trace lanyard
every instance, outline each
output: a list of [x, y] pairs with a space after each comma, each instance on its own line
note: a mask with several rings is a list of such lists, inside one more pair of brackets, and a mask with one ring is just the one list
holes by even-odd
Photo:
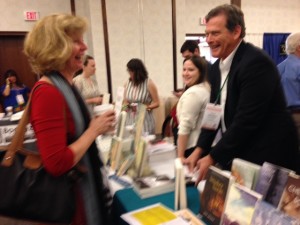
[[216, 99], [214, 103], [215, 106], [220, 98], [222, 90], [224, 87], [228, 79], [229, 75], [228, 73], [219, 91]]

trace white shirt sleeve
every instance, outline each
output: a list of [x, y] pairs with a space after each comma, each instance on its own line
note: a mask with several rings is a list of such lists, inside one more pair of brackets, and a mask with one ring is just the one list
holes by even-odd
[[179, 127], [178, 134], [188, 134], [193, 130], [195, 129], [198, 123], [199, 116], [203, 116], [203, 113], [206, 105], [209, 100], [209, 91], [204, 87], [199, 87], [193, 86], [184, 93], [179, 100], [179, 102], [177, 106], [177, 115], [179, 122]]

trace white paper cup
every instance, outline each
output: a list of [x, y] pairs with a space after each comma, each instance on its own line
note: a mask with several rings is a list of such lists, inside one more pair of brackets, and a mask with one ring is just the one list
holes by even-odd
[[[110, 104], [101, 104], [103, 105], [99, 105], [95, 106], [93, 112], [94, 112], [94, 116], [99, 116], [106, 112], [110, 110], [113, 110], [114, 109], [114, 105]], [[108, 132], [104, 135], [112, 135], [116, 132], [114, 131], [110, 131], [112, 132]]]
[[111, 104], [101, 104], [103, 105], [99, 105], [95, 106], [93, 112], [94, 110], [94, 115], [96, 116], [101, 115], [106, 112], [110, 110], [113, 110], [114, 108], [115, 107]]
[[9, 106], [5, 108], [6, 114], [7, 116], [11, 116], [13, 113], [13, 107], [11, 106]]

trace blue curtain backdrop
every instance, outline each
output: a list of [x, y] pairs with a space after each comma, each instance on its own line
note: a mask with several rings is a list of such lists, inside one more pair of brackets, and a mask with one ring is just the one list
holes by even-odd
[[271, 57], [274, 61], [276, 65], [283, 61], [287, 56], [285, 52], [285, 43], [286, 39], [290, 33], [264, 33], [263, 38], [263, 48]]

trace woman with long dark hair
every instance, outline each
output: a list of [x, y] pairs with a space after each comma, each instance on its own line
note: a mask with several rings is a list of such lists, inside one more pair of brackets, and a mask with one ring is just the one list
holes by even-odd
[[146, 68], [141, 60], [136, 58], [132, 58], [127, 64], [127, 70], [129, 74], [129, 79], [125, 85], [125, 90], [124, 103], [127, 109], [127, 119], [126, 124], [130, 125], [134, 124], [135, 120], [136, 111], [139, 104], [145, 104], [147, 111], [145, 117], [143, 131], [146, 134], [155, 134], [155, 122], [152, 110], [159, 107], [159, 101], [158, 92], [156, 86], [152, 80], [148, 77], [148, 73]]
[[10, 69], [5, 72], [4, 76], [6, 81], [6, 85], [3, 85], [0, 90], [0, 91], [4, 97], [3, 104], [4, 109], [5, 109], [10, 106], [13, 107], [13, 112], [16, 112], [21, 111], [24, 109], [27, 102], [30, 91], [30, 89], [23, 84], [19, 79], [16, 71], [12, 69]]

